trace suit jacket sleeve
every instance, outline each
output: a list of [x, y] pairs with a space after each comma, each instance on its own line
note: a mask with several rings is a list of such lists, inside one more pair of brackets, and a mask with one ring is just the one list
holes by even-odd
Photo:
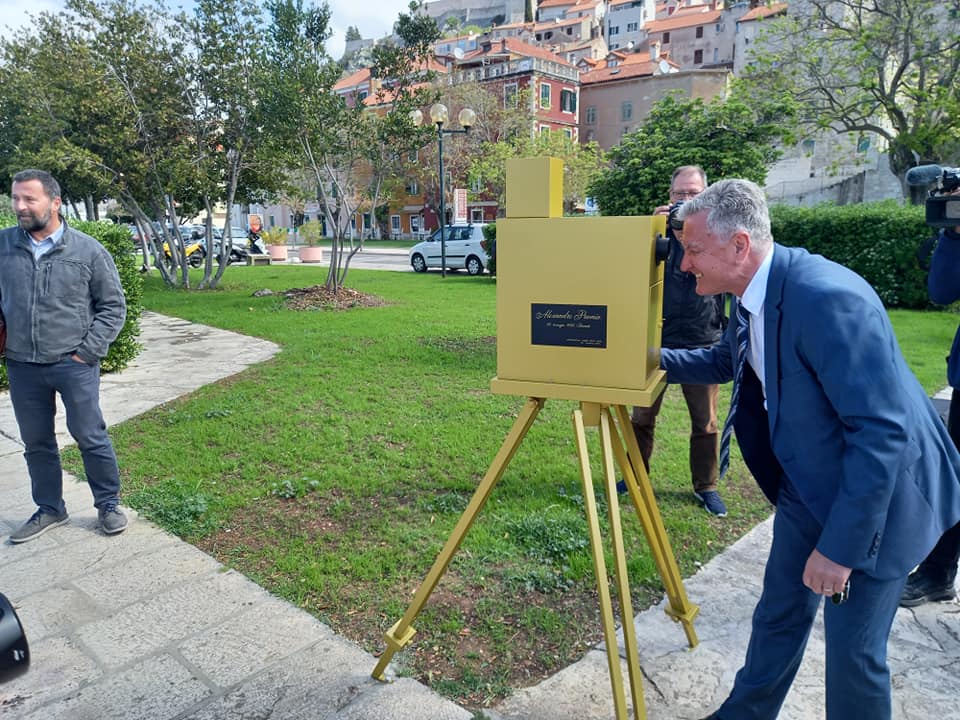
[[732, 347], [736, 346], [735, 333], [735, 323], [729, 323], [721, 340], [711, 347], [694, 349], [660, 349], [660, 367], [667, 372], [667, 382], [672, 383], [695, 384], [722, 384], [732, 381], [733, 377]]

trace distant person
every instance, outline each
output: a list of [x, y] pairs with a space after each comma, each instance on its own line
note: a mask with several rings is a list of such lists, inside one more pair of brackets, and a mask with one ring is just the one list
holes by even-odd
[[[927, 557], [908, 578], [900, 603], [904, 607], [912, 607], [928, 602], [953, 600], [956, 596], [955, 582], [960, 556], [960, 523], [945, 533]], [[941, 230], [931, 261], [928, 285], [930, 299], [937, 304], [947, 305], [960, 300], [960, 226]], [[950, 436], [955, 445], [960, 448], [960, 364], [960, 327], [958, 327], [947, 363], [947, 380], [953, 389], [948, 414], [947, 428]]]
[[931, 403], [902, 356], [884, 306], [869, 284], [850, 270], [804, 250], [774, 244], [763, 190], [747, 180], [722, 180], [682, 206], [684, 269], [694, 274], [700, 294], [732, 293], [735, 308], [723, 341], [710, 348], [694, 350], [662, 349], [660, 361], [669, 382], [712, 383], [733, 381], [730, 412], [721, 437], [721, 466], [728, 449], [728, 428], [735, 429], [744, 460], [768, 499], [776, 505], [772, 540], [744, 664], [737, 673], [730, 696], [710, 718], [725, 720], [776, 719], [802, 660], [809, 633], [824, 596], [826, 719], [890, 720], [892, 710], [887, 640], [909, 571], [922, 560], [945, 531], [960, 521], [960, 457]]
[[[696, 277], [680, 269], [685, 254], [674, 230], [668, 226], [667, 233], [669, 252], [664, 271], [662, 347], [686, 349], [709, 347], [720, 340], [724, 326], [724, 296], [720, 294], [704, 296], [696, 294]], [[727, 509], [717, 489], [719, 476], [718, 467], [719, 434], [717, 424], [718, 384], [703, 385], [682, 383], [681, 387], [691, 421], [689, 448], [689, 462], [694, 494], [708, 512], [717, 517], [726, 517]], [[654, 214], [668, 215], [683, 203], [701, 193], [707, 185], [706, 173], [699, 166], [680, 166], [673, 171], [669, 194], [670, 204], [657, 207]], [[654, 445], [655, 425], [665, 396], [663, 392], [650, 407], [634, 406], [631, 421], [647, 473]]]
[[11, 196], [19, 226], [0, 230], [0, 307], [6, 326], [6, 357], [11, 400], [22, 439], [37, 510], [27, 522], [9, 536], [12, 543], [27, 542], [70, 519], [63, 498], [63, 477], [55, 430], [55, 393], [59, 393], [65, 409], [68, 429], [78, 445], [102, 530], [109, 535], [124, 531], [128, 520], [119, 506], [120, 480], [117, 461], [99, 405], [100, 362], [124, 325], [126, 314], [125, 295], [111, 254], [93, 238], [68, 226], [60, 215], [61, 193], [57, 181], [44, 170], [25, 170], [14, 175]]

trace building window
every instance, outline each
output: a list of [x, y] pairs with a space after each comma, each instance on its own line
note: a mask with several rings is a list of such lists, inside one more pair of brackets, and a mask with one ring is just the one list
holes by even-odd
[[401, 215], [391, 215], [390, 220], [391, 229], [391, 233], [396, 234], [401, 233]]
[[470, 208], [470, 219], [471, 223], [481, 223], [484, 221], [483, 212], [483, 208]]
[[718, 21], [715, 26], [715, 32], [719, 34], [721, 31], [721, 25]]
[[551, 109], [551, 85], [548, 83], [540, 83], [540, 105], [541, 109]]
[[662, 44], [669, 44], [670, 42], [670, 32], [664, 32], [663, 35], [662, 40]]
[[633, 110], [631, 101], [623, 101], [621, 105], [621, 120], [625, 122], [632, 120], [632, 112]]
[[596, 124], [597, 118], [597, 110], [596, 106], [587, 106], [585, 114], [585, 123], [591, 125]]
[[858, 152], [865, 153], [870, 149], [871, 141], [870, 137], [866, 136], [860, 136], [857, 147]]
[[518, 105], [518, 86], [516, 83], [504, 84], [504, 108], [516, 108]]
[[362, 102], [368, 97], [368, 91], [366, 90], [360, 90], [358, 93], [358, 99], [361, 103]]
[[802, 140], [801, 147], [803, 152], [807, 154], [813, 154], [815, 147], [815, 140], [810, 139]]
[[703, 26], [697, 26], [695, 32], [695, 36], [698, 40], [699, 39], [703, 37]]
[[270, 215], [268, 219], [269, 225], [272, 228], [276, 226], [276, 219], [274, 215]]
[[609, 36], [610, 35], [611, 36], [619, 34], [619, 26], [610, 26]]
[[410, 230], [412, 234], [419, 234], [421, 225], [419, 215], [410, 215], [409, 218]]
[[414, 196], [419, 194], [418, 185], [415, 179], [411, 181], [408, 181], [405, 187], [405, 191], [407, 195]]
[[561, 103], [561, 111], [572, 113], [576, 113], [577, 109], [577, 96], [575, 90], [565, 89], [561, 89], [560, 97]]
[[573, 139], [573, 130], [570, 128], [564, 128], [563, 132], [568, 138]]
[[700, 49], [694, 51], [694, 64], [703, 64], [703, 51]]
[[636, 32], [638, 29], [638, 23], [636, 22], [630, 22], [632, 23], [627, 23], [627, 32]]
[[718, 62], [718, 56], [719, 50], [718, 48], [714, 48], [713, 55], [713, 62], [716, 63]]
[[550, 126], [546, 125], [540, 125], [538, 129], [540, 135], [547, 135], [550, 131]]

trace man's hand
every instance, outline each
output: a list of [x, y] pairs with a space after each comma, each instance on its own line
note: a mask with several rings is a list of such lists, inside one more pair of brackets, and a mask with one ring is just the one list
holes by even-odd
[[70, 356], [72, 360], [81, 364], [85, 364], [86, 365], [85, 361], [77, 355], [75, 354], [74, 354]]
[[803, 574], [803, 584], [815, 593], [827, 596], [831, 596], [842, 591], [853, 569], [838, 564], [832, 561], [814, 548], [807, 561]]
[[669, 215], [669, 210], [671, 206], [669, 205], [663, 205], [656, 207], [653, 214], [656, 215]]

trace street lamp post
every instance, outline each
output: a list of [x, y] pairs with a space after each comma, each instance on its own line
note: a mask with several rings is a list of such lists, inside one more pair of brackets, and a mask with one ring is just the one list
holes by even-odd
[[[437, 134], [439, 165], [440, 219], [439, 223], [441, 244], [441, 271], [442, 277], [446, 277], [446, 255], [445, 251], [446, 231], [445, 200], [443, 146], [443, 136], [449, 134], [466, 134], [475, 123], [477, 114], [470, 108], [463, 108], [457, 116], [462, 129], [447, 129], [443, 127], [448, 121], [448, 108], [441, 103], [436, 103], [430, 109], [430, 118], [437, 128]], [[423, 121], [423, 113], [418, 109], [411, 112], [411, 120], [415, 126], [420, 126]]]

